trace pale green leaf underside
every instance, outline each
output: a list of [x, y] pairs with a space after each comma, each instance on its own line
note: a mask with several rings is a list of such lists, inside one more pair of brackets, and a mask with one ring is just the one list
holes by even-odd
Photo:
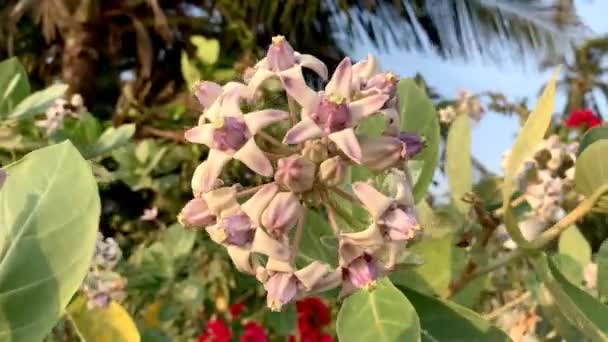
[[0, 341], [40, 341], [56, 323], [71, 298], [80, 285], [88, 269], [94, 249], [99, 221], [100, 203], [97, 187], [89, 165], [69, 141], [35, 151], [6, 168], [9, 175], [4, 187], [0, 191], [0, 280]]
[[337, 318], [337, 333], [340, 341], [359, 342], [368, 342], [420, 341], [420, 324], [419, 319], [414, 308], [408, 300], [388, 279], [384, 278], [378, 282], [376, 287], [372, 290], [362, 289], [348, 297], [343, 304]]
[[471, 153], [471, 123], [468, 115], [459, 115], [451, 125], [448, 133], [446, 149], [446, 157], [447, 175], [453, 201], [456, 207], [461, 213], [466, 214], [469, 208], [469, 204], [463, 201], [463, 196], [467, 193], [471, 192], [473, 183], [472, 176]]

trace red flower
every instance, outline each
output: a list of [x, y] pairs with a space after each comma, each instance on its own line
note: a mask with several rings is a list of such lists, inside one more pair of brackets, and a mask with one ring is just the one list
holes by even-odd
[[245, 309], [245, 304], [243, 303], [236, 303], [238, 304], [233, 304], [229, 307], [229, 311], [231, 315], [232, 318], [234, 319], [241, 315]]
[[267, 342], [268, 340], [264, 327], [255, 322], [251, 321], [246, 323], [244, 332], [240, 339], [240, 342]]
[[582, 110], [576, 110], [572, 112], [570, 117], [566, 121], [566, 125], [571, 128], [584, 126], [589, 127], [594, 127], [600, 125], [602, 122], [600, 118], [590, 109], [586, 109]]
[[206, 330], [203, 334], [199, 336], [199, 342], [230, 342], [233, 335], [231, 329], [227, 326], [225, 322], [217, 319], [212, 320], [208, 321]]
[[[329, 325], [331, 322], [331, 313], [328, 307], [320, 298], [314, 297], [309, 297], [297, 302], [296, 306], [298, 314], [298, 328], [300, 337], [299, 342], [333, 342], [332, 336], [322, 332], [323, 327]], [[293, 336], [290, 340], [296, 340]]]

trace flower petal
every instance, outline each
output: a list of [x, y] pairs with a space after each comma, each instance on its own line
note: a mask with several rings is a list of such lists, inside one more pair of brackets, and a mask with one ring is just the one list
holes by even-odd
[[352, 185], [353, 190], [356, 195], [362, 202], [366, 208], [370, 213], [373, 219], [376, 220], [380, 218], [390, 206], [392, 204], [393, 200], [381, 193], [368, 183], [362, 182], [357, 182]]
[[348, 104], [349, 110], [351, 117], [351, 124], [356, 125], [361, 119], [374, 113], [381, 109], [389, 98], [389, 96], [385, 95], [377, 94], [379, 95], [371, 95], [356, 101], [354, 101]]
[[360, 246], [364, 248], [371, 248], [380, 247], [384, 244], [384, 240], [381, 232], [379, 228], [376, 224], [372, 224], [366, 230], [350, 233], [342, 233], [341, 235], [342, 239], [356, 245]]
[[199, 81], [194, 84], [193, 89], [194, 94], [198, 100], [201, 105], [205, 108], [209, 108], [216, 99], [221, 95], [223, 91], [222, 87], [218, 84], [214, 82], [206, 81]]
[[321, 279], [315, 284], [309, 292], [310, 293], [314, 292], [315, 293], [320, 293], [338, 287], [342, 282], [342, 269], [338, 268]]
[[251, 251], [245, 248], [240, 247], [231, 245], [227, 246], [227, 251], [233, 262], [236, 268], [241, 272], [242, 272], [254, 275], [255, 271], [256, 265], [253, 265], [251, 255]]
[[263, 176], [268, 177], [272, 176], [273, 170], [272, 166], [270, 162], [264, 154], [262, 150], [257, 146], [254, 139], [250, 138], [245, 145], [234, 154], [233, 158], [241, 161], [242, 162], [253, 171]]
[[378, 62], [376, 58], [372, 54], [368, 54], [367, 59], [360, 61], [356, 63], [352, 66], [353, 76], [354, 77], [365, 79], [372, 77], [380, 71], [380, 67]]
[[255, 72], [249, 81], [248, 84], [249, 89], [253, 92], [257, 90], [263, 82], [277, 74], [267, 69], [261, 68], [257, 68]]
[[351, 92], [352, 72], [352, 67], [350, 58], [345, 57], [336, 68], [333, 75], [331, 79], [326, 86], [325, 91], [328, 95], [338, 95], [346, 99], [350, 99]]
[[280, 242], [274, 239], [269, 235], [261, 228], [257, 228], [255, 234], [254, 239], [252, 243], [251, 250], [254, 252], [263, 254], [275, 259], [282, 261], [288, 261], [290, 257], [290, 249], [288, 245]]
[[290, 262], [276, 259], [274, 258], [269, 258], [265, 266], [266, 270], [274, 272], [278, 272], [293, 273], [293, 268]]
[[343, 152], [351, 159], [357, 163], [360, 163], [362, 159], [362, 152], [353, 128], [348, 128], [331, 134], [327, 137], [334, 142], [342, 152]]
[[279, 75], [284, 88], [288, 95], [295, 99], [301, 107], [306, 108], [311, 111], [314, 111], [318, 106], [320, 99], [317, 92], [307, 86], [299, 66], [295, 66], [293, 67], [279, 73]]
[[244, 119], [251, 134], [256, 134], [260, 130], [265, 127], [271, 124], [285, 119], [289, 117], [289, 113], [285, 111], [273, 109], [265, 109], [267, 110], [262, 110], [248, 113], [244, 115]]
[[266, 208], [272, 199], [278, 191], [278, 186], [273, 183], [266, 185], [253, 195], [251, 198], [241, 205], [241, 209], [249, 216], [251, 220], [255, 222], [256, 226], [260, 226], [261, 217], [263, 212]]
[[240, 107], [241, 105], [241, 101], [246, 98], [249, 98], [251, 92], [249, 88], [245, 85], [241, 83], [237, 82], [228, 82], [224, 87], [224, 92], [222, 96], [221, 109], [221, 116], [232, 116], [239, 117], [243, 114]]
[[314, 261], [302, 269], [301, 269], [293, 273], [298, 279], [305, 289], [306, 291], [310, 291], [322, 278], [330, 272], [330, 266], [324, 263], [318, 261]]
[[312, 55], [308, 54], [302, 54], [296, 53], [296, 57], [298, 62], [301, 66], [313, 70], [317, 74], [325, 81], [327, 80], [328, 76], [328, 71], [326, 65], [319, 59]]
[[184, 138], [188, 141], [194, 143], [203, 144], [213, 149], [214, 144], [213, 135], [215, 129], [212, 124], [204, 124], [188, 129], [184, 134]]
[[210, 212], [214, 214], [219, 217], [223, 217], [235, 214], [239, 211], [239, 205], [236, 199], [236, 189], [233, 187], [224, 187], [218, 189], [212, 190], [202, 195], [203, 198], [208, 206]]
[[323, 132], [315, 122], [305, 116], [304, 118], [289, 130], [284, 137], [283, 142], [287, 144], [295, 144], [311, 139], [322, 137], [324, 134]]
[[199, 165], [194, 172], [191, 184], [192, 186], [194, 196], [196, 197], [212, 189], [216, 183], [224, 165], [231, 159], [230, 155], [215, 149], [210, 149], [210, 151], [207, 160]]

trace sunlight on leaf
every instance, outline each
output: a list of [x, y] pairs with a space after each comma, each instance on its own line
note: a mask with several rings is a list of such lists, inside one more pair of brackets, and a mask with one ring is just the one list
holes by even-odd
[[447, 175], [453, 202], [460, 212], [464, 214], [468, 212], [470, 205], [463, 201], [463, 196], [467, 193], [471, 192], [473, 183], [472, 177], [471, 152], [471, 127], [469, 115], [459, 115], [451, 125], [448, 134], [446, 148], [446, 161]]
[[140, 341], [140, 336], [133, 320], [125, 308], [118, 303], [112, 301], [107, 308], [98, 308], [88, 309], [85, 297], [79, 297], [68, 307], [68, 311], [78, 332], [83, 339], [88, 342], [136, 342]]

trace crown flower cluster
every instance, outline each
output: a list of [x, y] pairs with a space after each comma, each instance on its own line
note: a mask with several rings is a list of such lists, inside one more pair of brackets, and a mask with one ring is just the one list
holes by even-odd
[[[186, 130], [185, 137], [191, 143], [206, 145], [209, 149], [208, 158], [196, 168], [191, 181], [194, 198], [185, 205], [179, 216], [180, 222], [189, 228], [205, 230], [213, 241], [225, 247], [237, 270], [256, 276], [266, 289], [268, 306], [275, 311], [295, 299], [338, 287], [342, 287], [342, 295], [347, 295], [357, 289], [372, 287], [378, 278], [395, 269], [405, 251], [407, 242], [415, 237], [420, 229], [415, 211], [409, 174], [405, 162], [425, 148], [421, 138], [416, 132], [401, 132], [396, 92], [397, 75], [381, 71], [374, 56], [354, 64], [347, 58], [342, 59], [330, 78], [326, 66], [316, 57], [296, 52], [283, 36], [273, 38], [265, 57], [246, 73], [246, 83], [232, 82], [222, 85], [207, 81], [199, 81], [192, 90], [204, 109], [196, 127]], [[298, 258], [299, 245], [308, 228], [307, 211], [314, 211], [325, 217], [335, 236], [337, 263], [333, 266], [322, 260], [302, 260]], [[234, 158], [264, 179], [263, 183], [247, 188], [239, 184], [226, 186], [220, 179], [224, 166]], [[376, 172], [391, 173], [391, 191], [382, 192], [370, 182], [348, 183], [349, 170], [355, 164]], [[289, 109], [259, 108], [264, 82], [270, 79], [278, 80], [284, 92]], [[368, 136], [357, 131], [358, 125], [372, 115], [384, 115], [386, 124], [381, 136]], [[359, 225], [351, 224], [347, 212], [336, 204], [336, 198], [349, 202], [368, 213], [370, 219]], [[307, 69], [328, 83], [321, 89], [313, 89], [305, 81], [302, 70]], [[280, 137], [273, 136], [267, 128], [272, 125], [286, 127]]]

